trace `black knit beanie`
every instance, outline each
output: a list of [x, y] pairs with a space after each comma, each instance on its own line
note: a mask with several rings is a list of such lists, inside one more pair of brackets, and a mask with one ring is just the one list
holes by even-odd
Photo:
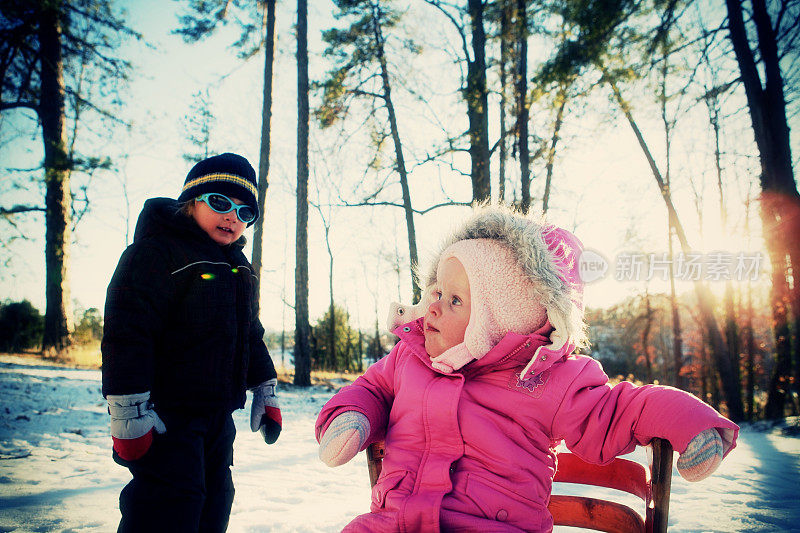
[[178, 201], [182, 203], [193, 199], [205, 193], [219, 193], [240, 200], [253, 209], [257, 217], [247, 225], [250, 227], [260, 215], [256, 198], [257, 190], [257, 183], [255, 171], [248, 161], [244, 157], [231, 153], [224, 153], [203, 160], [194, 165], [188, 174]]

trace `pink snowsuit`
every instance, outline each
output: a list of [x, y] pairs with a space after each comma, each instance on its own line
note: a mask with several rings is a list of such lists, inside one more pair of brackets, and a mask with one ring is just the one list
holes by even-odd
[[344, 531], [550, 531], [554, 525], [547, 509], [556, 465], [555, 447], [564, 439], [569, 449], [590, 463], [606, 463], [657, 437], [668, 438], [677, 452], [683, 452], [691, 439], [706, 428], [720, 428], [726, 455], [735, 445], [738, 427], [694, 396], [672, 387], [649, 385], [638, 387], [625, 381], [611, 388], [600, 364], [590, 357], [542, 351], [526, 377], [519, 374], [539, 346], [548, 345], [549, 325], [527, 336], [510, 333], [483, 357], [448, 375], [434, 369], [425, 350], [421, 318], [394, 331], [401, 339], [391, 353], [373, 365], [351, 385], [343, 388], [324, 406], [315, 425], [318, 440], [335, 416], [349, 410], [359, 411], [369, 419], [371, 430], [365, 445], [385, 439], [386, 451], [382, 472], [372, 491], [371, 512], [355, 518]]

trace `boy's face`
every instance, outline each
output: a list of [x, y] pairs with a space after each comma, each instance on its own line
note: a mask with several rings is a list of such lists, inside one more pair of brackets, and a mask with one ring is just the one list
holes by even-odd
[[[198, 225], [219, 245], [227, 245], [232, 243], [239, 239], [246, 228], [246, 224], [238, 218], [236, 210], [233, 210], [227, 213], [218, 213], [213, 210], [203, 201], [193, 201], [192, 216]], [[245, 203], [236, 198], [229, 197], [235, 204], [240, 205]]]
[[437, 274], [437, 284], [432, 291], [433, 301], [429, 306], [424, 321], [425, 348], [430, 357], [437, 357], [450, 348], [463, 342], [466, 328], [469, 322], [471, 306], [469, 281], [463, 265], [456, 259], [451, 257], [440, 264]]

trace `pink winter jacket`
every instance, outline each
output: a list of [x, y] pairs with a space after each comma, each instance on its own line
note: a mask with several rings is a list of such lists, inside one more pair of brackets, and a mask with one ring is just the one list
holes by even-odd
[[372, 430], [365, 445], [385, 439], [386, 451], [382, 472], [372, 491], [371, 512], [355, 518], [344, 531], [551, 531], [553, 526], [548, 506], [556, 463], [555, 448], [563, 439], [569, 449], [590, 463], [606, 463], [657, 437], [668, 438], [677, 452], [683, 452], [691, 439], [706, 428], [720, 428], [726, 455], [734, 446], [739, 427], [693, 396], [675, 388], [650, 385], [639, 387], [625, 381], [611, 388], [600, 364], [590, 357], [575, 355], [548, 357], [543, 349], [529, 373], [521, 379], [520, 372], [539, 347], [548, 344], [549, 325], [528, 336], [510, 333], [485, 356], [448, 375], [433, 369], [424, 347], [421, 318], [394, 330], [401, 340], [388, 355], [368, 368], [352, 385], [342, 388], [322, 409], [315, 427], [318, 440], [336, 415], [353, 409], [367, 416]]

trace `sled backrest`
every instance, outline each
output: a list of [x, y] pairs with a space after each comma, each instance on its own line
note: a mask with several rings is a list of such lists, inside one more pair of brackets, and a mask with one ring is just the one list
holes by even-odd
[[[612, 501], [588, 497], [553, 494], [548, 508], [553, 517], [555, 525], [569, 526], [609, 532], [629, 532], [658, 533], [667, 531], [669, 500], [671, 482], [673, 451], [668, 440], [655, 438], [648, 447], [648, 466], [627, 459], [617, 458], [608, 465], [597, 465], [586, 463], [572, 453], [564, 452], [558, 454], [558, 468], [553, 481], [611, 488], [630, 493], [642, 499], [644, 504], [644, 515], [629, 506]], [[373, 487], [378, 478], [386, 452], [384, 442], [375, 442], [366, 449], [370, 482]]]

